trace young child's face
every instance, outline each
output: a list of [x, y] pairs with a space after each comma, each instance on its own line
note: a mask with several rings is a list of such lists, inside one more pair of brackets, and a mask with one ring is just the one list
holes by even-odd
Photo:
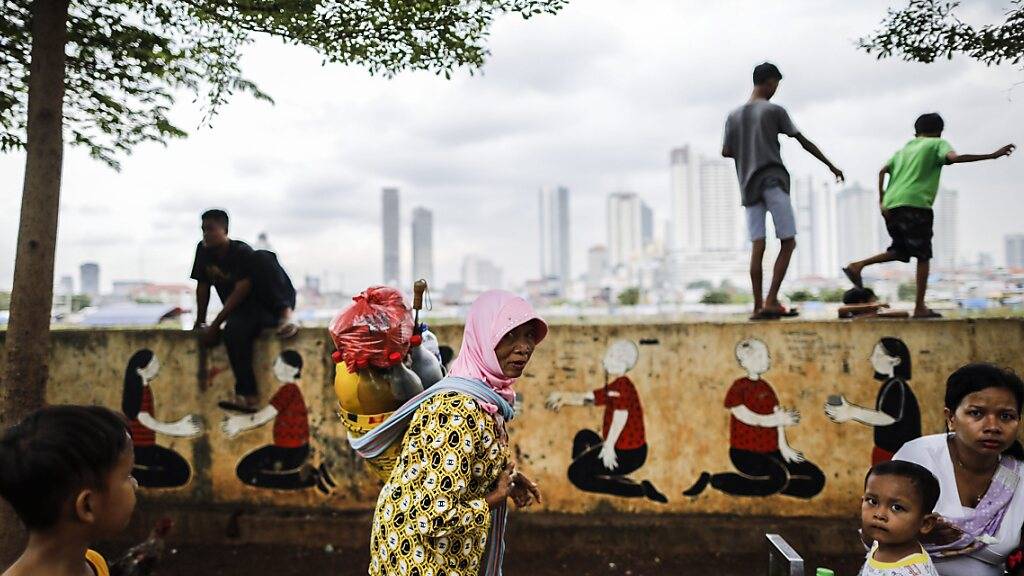
[[911, 479], [896, 475], [873, 475], [867, 479], [861, 510], [862, 530], [867, 539], [876, 541], [881, 545], [894, 545], [905, 544], [916, 540], [931, 527], [930, 515], [924, 511], [921, 499]]
[[134, 464], [133, 444], [129, 443], [121, 455], [116, 465], [107, 475], [105, 489], [95, 492], [94, 501], [96, 516], [96, 529], [105, 536], [112, 536], [118, 534], [126, 528], [130, 520], [136, 504], [136, 494], [137, 482], [131, 475]]

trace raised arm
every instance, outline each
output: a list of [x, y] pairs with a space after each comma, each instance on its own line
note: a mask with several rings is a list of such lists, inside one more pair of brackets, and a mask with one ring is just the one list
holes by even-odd
[[992, 153], [988, 154], [958, 154], [953, 151], [949, 152], [946, 156], [946, 164], [953, 164], [973, 162], [996, 159], [1005, 156], [1011, 155], [1015, 149], [1015, 144], [1009, 144], [1004, 146]]
[[849, 403], [843, 396], [841, 405], [837, 405], [825, 404], [825, 410], [826, 414], [833, 422], [840, 423], [852, 420], [868, 426], [887, 426], [894, 423], [898, 420], [890, 415], [884, 412], [866, 408], [855, 404]]
[[156, 419], [148, 412], [142, 411], [137, 416], [138, 421], [144, 426], [149, 429], [162, 434], [174, 437], [188, 438], [200, 435], [203, 431], [201, 421], [196, 415], [189, 415], [182, 418], [176, 422], [170, 423], [160, 421]]
[[827, 166], [836, 178], [837, 182], [844, 182], [845, 178], [843, 172], [834, 165], [823, 153], [818, 147], [801, 133], [797, 133], [794, 137], [806, 151]]
[[585, 392], [581, 393], [575, 392], [556, 392], [551, 393], [548, 397], [545, 404], [548, 409], [556, 412], [564, 406], [589, 406], [595, 404], [595, 398], [593, 392]]
[[223, 421], [221, 426], [223, 431], [229, 438], [233, 438], [243, 432], [257, 428], [273, 420], [278, 415], [278, 411], [273, 405], [269, 405], [254, 414], [243, 414], [231, 416], [227, 418]]
[[765, 415], [756, 413], [752, 411], [745, 405], [739, 405], [730, 409], [731, 414], [740, 421], [751, 426], [770, 428], [783, 427], [795, 425], [799, 422], [800, 417], [798, 412], [790, 410], [787, 411], [777, 407], [776, 411], [771, 414]]

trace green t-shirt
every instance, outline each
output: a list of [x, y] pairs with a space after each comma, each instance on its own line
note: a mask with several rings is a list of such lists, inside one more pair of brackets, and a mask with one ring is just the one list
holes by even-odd
[[888, 162], [890, 173], [889, 181], [883, 197], [883, 207], [889, 209], [904, 206], [923, 208], [931, 208], [937, 194], [942, 167], [946, 164], [946, 156], [954, 150], [946, 140], [936, 137], [917, 137], [896, 153]]

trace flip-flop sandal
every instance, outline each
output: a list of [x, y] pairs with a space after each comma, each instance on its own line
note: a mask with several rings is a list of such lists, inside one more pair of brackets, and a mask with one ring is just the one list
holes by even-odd
[[845, 267], [842, 270], [846, 277], [853, 283], [855, 287], [859, 288], [863, 288], [863, 277], [859, 274], [854, 274], [849, 268]]
[[781, 313], [776, 311], [769, 311], [764, 310], [756, 312], [748, 318], [753, 321], [779, 320], [781, 317]]
[[938, 319], [943, 317], [941, 313], [939, 313], [933, 310], [929, 310], [927, 314], [919, 315], [916, 314], [912, 315], [912, 318], [917, 319]]
[[244, 414], [256, 414], [260, 409], [230, 401], [218, 401], [218, 407], [224, 410]]
[[285, 325], [278, 328], [277, 332], [277, 336], [282, 339], [289, 339], [293, 337], [298, 333], [299, 329], [298, 325], [294, 323], [290, 322]]

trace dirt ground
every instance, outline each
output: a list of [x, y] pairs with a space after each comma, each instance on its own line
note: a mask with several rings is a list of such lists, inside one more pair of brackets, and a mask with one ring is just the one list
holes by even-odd
[[[208, 575], [239, 576], [302, 576], [319, 575], [342, 576], [361, 576], [366, 574], [368, 552], [350, 553], [291, 545], [190, 545], [171, 548], [156, 572], [157, 576], [185, 576]], [[631, 553], [629, 544], [625, 544], [618, 550], [597, 550], [592, 555], [566, 554], [561, 556], [517, 555], [511, 551], [506, 557], [504, 572], [507, 576], [546, 576], [550, 575], [593, 576], [634, 576], [681, 575], [750, 576], [766, 574], [766, 559], [760, 555], [709, 555], [701, 557], [662, 558]], [[809, 574], [818, 565], [834, 569], [840, 576], [855, 575], [860, 568], [861, 558], [824, 557], [807, 559]], [[102, 550], [112, 559], [119, 547], [103, 546]]]

